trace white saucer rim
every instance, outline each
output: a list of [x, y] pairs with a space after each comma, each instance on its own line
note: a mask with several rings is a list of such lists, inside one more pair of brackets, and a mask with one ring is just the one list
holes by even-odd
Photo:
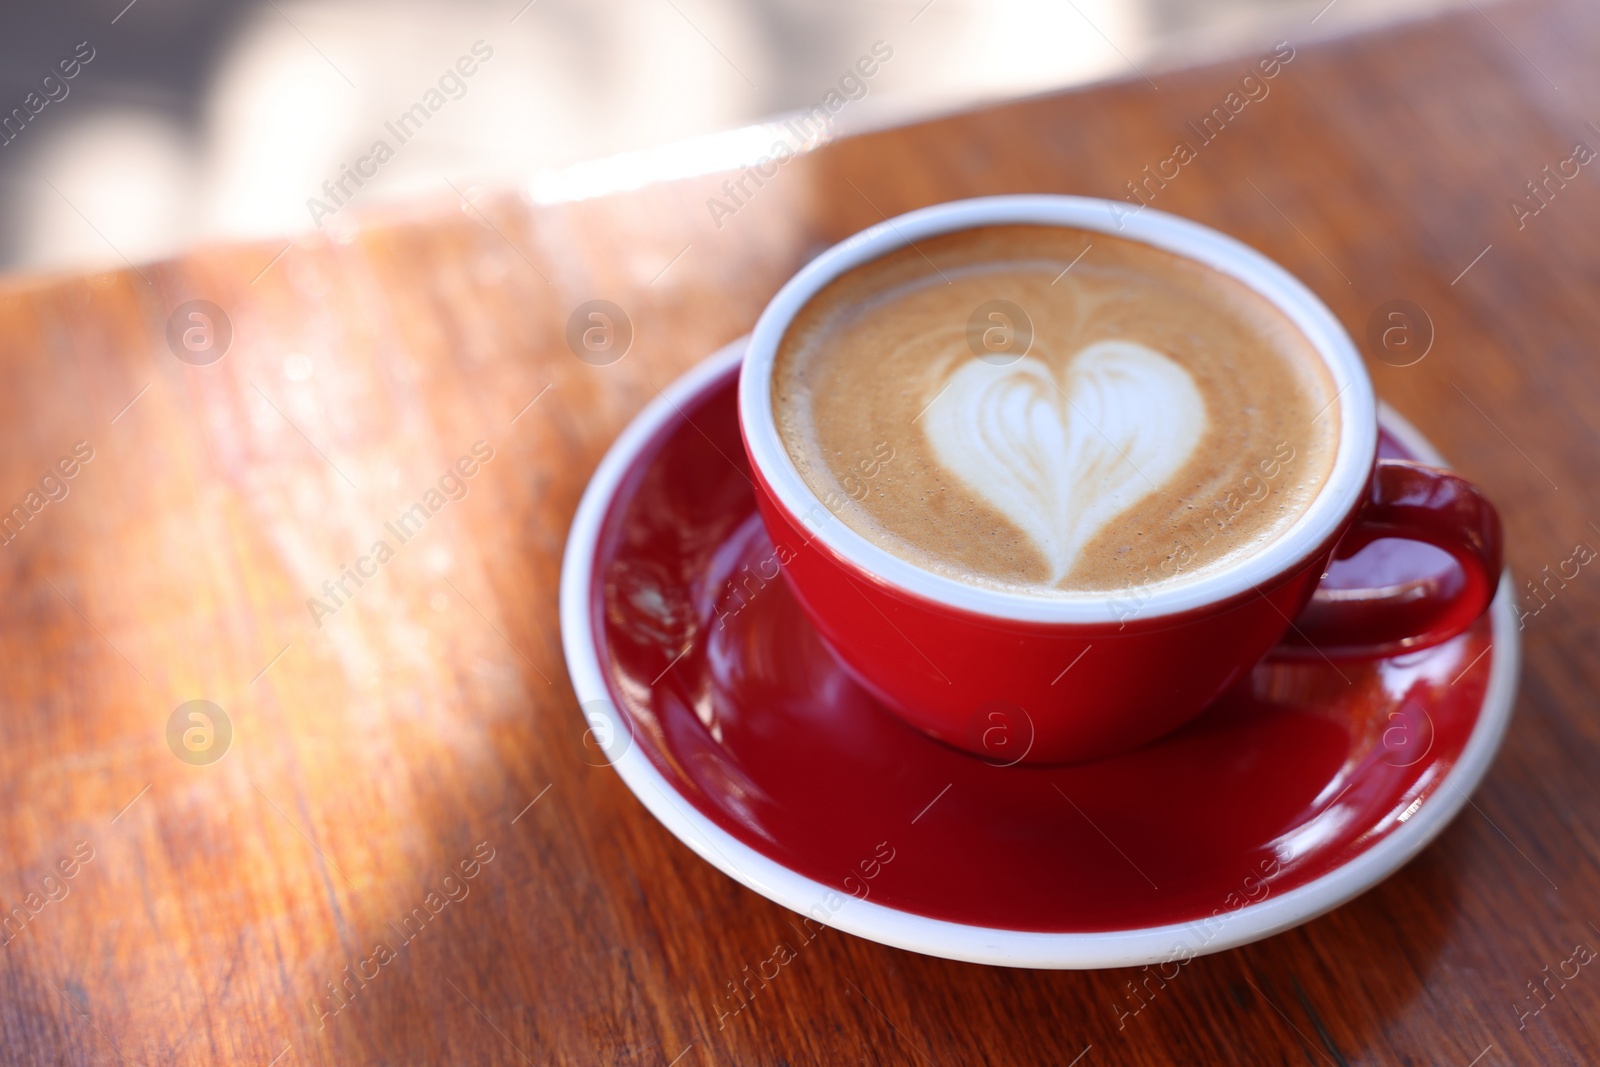
[[[1200, 945], [1201, 921], [1088, 933], [1043, 933], [986, 927], [932, 918], [849, 896], [788, 868], [741, 842], [683, 799], [636, 744], [618, 745], [610, 763], [630, 790], [657, 820], [706, 862], [774, 902], [826, 924], [868, 940], [932, 956], [989, 965], [1045, 969], [1089, 969], [1148, 965], [1230, 949], [1288, 930], [1344, 904], [1397, 871], [1428, 845], [1458, 814], [1489, 769], [1509, 726], [1520, 668], [1520, 644], [1508, 570], [1490, 611], [1494, 654], [1477, 724], [1455, 765], [1419, 808], [1380, 842], [1311, 882], [1221, 915]], [[748, 337], [741, 337], [689, 370], [642, 410], [615, 441], [595, 471], [577, 509], [566, 544], [560, 581], [560, 626], [568, 670], [579, 704], [611, 699], [599, 657], [589, 609], [594, 556], [603, 524], [618, 488], [641, 450], [709, 384], [738, 368]], [[1444, 459], [1415, 427], [1385, 404], [1380, 404], [1381, 423], [1424, 461], [1444, 467]]]

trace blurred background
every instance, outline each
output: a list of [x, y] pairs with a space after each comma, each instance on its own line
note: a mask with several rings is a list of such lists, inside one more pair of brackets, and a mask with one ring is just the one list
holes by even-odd
[[[564, 0], [54, 0], [49, 4], [5, 5], [0, 28], [0, 270], [89, 268], [158, 259], [196, 241], [293, 233], [347, 221], [367, 205], [471, 182], [511, 182], [541, 201], [580, 197], [655, 178], [732, 168], [769, 149], [771, 132], [741, 128], [816, 106], [878, 41], [891, 52], [837, 117], [832, 134], [1091, 81], [1150, 77], [1165, 69], [1265, 48], [1285, 36], [1297, 44], [1430, 12], [1449, 0]], [[394, 126], [420, 102], [428, 120]], [[330, 220], [310, 199], [341, 210]], [[380, 139], [391, 151], [380, 161], [372, 153]], [[368, 172], [358, 186], [344, 168]]]

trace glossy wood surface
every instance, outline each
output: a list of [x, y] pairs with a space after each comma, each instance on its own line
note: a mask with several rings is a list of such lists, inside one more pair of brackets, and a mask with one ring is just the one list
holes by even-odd
[[[443, 194], [341, 237], [200, 249], [176, 261], [94, 276], [9, 280], [0, 296], [0, 505], [30, 515], [0, 552], [0, 903], [14, 919], [0, 941], [0, 1062], [21, 1064], [1024, 1063], [1535, 1064], [1600, 1061], [1600, 807], [1596, 574], [1600, 331], [1600, 197], [1592, 164], [1551, 180], [1578, 142], [1600, 149], [1600, 14], [1579, 2], [1488, 6], [1330, 42], [1308, 24], [1269, 89], [1203, 145], [1191, 130], [1272, 49], [1203, 70], [1163, 74], [847, 139], [787, 163], [718, 227], [706, 205], [728, 174], [540, 208], [506, 190]], [[670, 836], [593, 757], [563, 669], [555, 607], [562, 541], [587, 477], [624, 423], [678, 373], [747, 328], [781, 282], [820, 248], [888, 215], [954, 197], [1025, 190], [1118, 196], [1185, 139], [1198, 148], [1152, 203], [1231, 232], [1291, 268], [1363, 339], [1395, 299], [1423, 308], [1435, 336], [1424, 357], [1368, 347], [1377, 388], [1501, 506], [1525, 616], [1525, 676], [1507, 747], [1464, 816], [1407, 869], [1352, 904], [1270, 941], [1194, 961], [1160, 988], [1144, 972], [1034, 973], [952, 964], [825, 932], [734, 1018], [719, 1018], [727, 990], [786, 937], [788, 913], [716, 872]], [[625, 308], [635, 335], [626, 357], [605, 367], [579, 361], [565, 340], [569, 315], [591, 298]], [[226, 356], [201, 366], [176, 359], [166, 332], [175, 308], [199, 298], [223, 308], [234, 334]], [[205, 765], [222, 734], [184, 736], [187, 700], [213, 701], [233, 728], [225, 756]], [[399, 537], [388, 529], [433, 489], [441, 503]], [[328, 589], [357, 563], [371, 576]]]

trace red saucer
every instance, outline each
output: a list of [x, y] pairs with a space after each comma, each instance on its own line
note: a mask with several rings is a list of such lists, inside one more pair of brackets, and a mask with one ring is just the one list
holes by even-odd
[[[1487, 769], [1508, 721], [1518, 658], [1515, 625], [1504, 589], [1491, 614], [1460, 638], [1430, 650], [1371, 664], [1267, 663], [1190, 725], [1134, 753], [1089, 764], [1059, 767], [998, 766], [947, 747], [915, 731], [876, 704], [836, 665], [769, 562], [772, 550], [757, 516], [735, 413], [738, 342], [689, 375], [635, 421], [597, 473], [574, 524], [563, 572], [562, 619], [569, 669], [598, 743], [645, 805], [704, 858], [780, 903], [862, 936], [952, 958], [1035, 966], [1107, 966], [1170, 959], [1178, 943], [1195, 955], [1266, 936], [1342, 903], [1398, 868], [1443, 828]], [[1335, 567], [1329, 581], [1359, 586], [1421, 578], [1444, 557], [1422, 546], [1386, 541]], [[1437, 460], [1415, 431], [1386, 411], [1380, 454]]]

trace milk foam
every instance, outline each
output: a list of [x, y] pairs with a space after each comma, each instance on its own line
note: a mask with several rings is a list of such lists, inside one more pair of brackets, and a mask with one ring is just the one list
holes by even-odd
[[[801, 478], [827, 508], [861, 537], [917, 566], [964, 582], [1041, 596], [1115, 595], [1217, 572], [1272, 543], [1304, 513], [1327, 478], [1338, 446], [1338, 395], [1326, 366], [1307, 338], [1266, 297], [1206, 266], [1113, 235], [1053, 227], [995, 226], [932, 237], [848, 271], [822, 289], [795, 315], [774, 359], [772, 401], [779, 434]], [[1026, 318], [1030, 348], [1008, 366], [972, 344], [971, 323], [980, 310], [998, 299]]]
[[1189, 463], [1208, 426], [1205, 402], [1191, 375], [1172, 359], [1133, 341], [1105, 340], [1087, 346], [1068, 363], [1062, 384], [1047, 364], [1029, 356], [1002, 367], [974, 358], [957, 368], [921, 422], [927, 444], [939, 463], [1031, 539], [1049, 566], [1049, 584], [1056, 584], [1071, 571], [1086, 544], [1125, 511], [1164, 486]]

